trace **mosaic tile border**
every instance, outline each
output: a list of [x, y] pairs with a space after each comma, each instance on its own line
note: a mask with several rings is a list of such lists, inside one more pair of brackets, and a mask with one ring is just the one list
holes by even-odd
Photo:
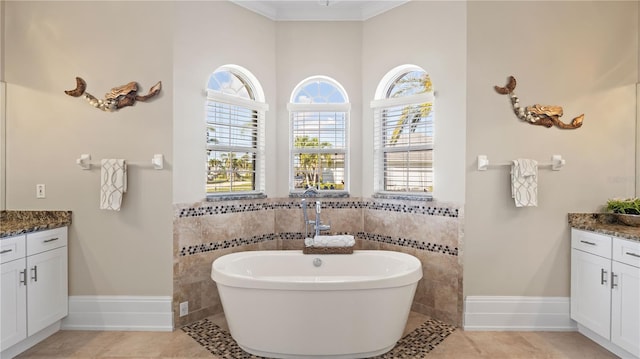
[[[248, 238], [237, 238], [215, 242], [182, 247], [179, 252], [179, 256], [181, 257], [241, 246], [261, 243], [278, 239], [287, 240], [302, 240], [305, 236], [300, 232], [277, 233], [259, 235]], [[458, 256], [458, 248], [451, 248], [446, 245], [421, 242], [404, 238], [394, 238], [390, 236], [386, 236], [362, 232], [358, 232], [355, 238], [366, 240], [395, 245], [449, 255]]]
[[[371, 201], [342, 201], [322, 200], [322, 209], [367, 209], [412, 214], [418, 214], [436, 216], [454, 217], [455, 218], [459, 217], [459, 209], [455, 208], [438, 207], [419, 205], [412, 205], [392, 203], [383, 203]], [[175, 216], [181, 218], [216, 215], [221, 214], [238, 213], [267, 210], [284, 209], [300, 209], [300, 201], [283, 201], [281, 202], [238, 203], [228, 204], [215, 204], [185, 208], [178, 210]]]
[[455, 217], [454, 218], [459, 217], [459, 209], [454, 208], [434, 207], [419, 205], [393, 204], [394, 203], [366, 202], [366, 208], [368, 209], [413, 214], [419, 214], [435, 216]]
[[437, 244], [426, 242], [420, 242], [415, 240], [403, 238], [394, 238], [390, 236], [360, 232], [356, 236], [366, 240], [407, 247], [432, 252], [445, 254], [454, 256], [458, 256], [458, 248], [451, 248], [447, 245]]
[[270, 241], [280, 238], [279, 234], [265, 234], [244, 238], [237, 238], [215, 242], [206, 243], [183, 247], [180, 249], [179, 256], [183, 256], [192, 255], [230, 248], [260, 243]]
[[[374, 358], [379, 359], [414, 359], [425, 358], [429, 352], [446, 339], [451, 334], [455, 331], [455, 327], [434, 319], [429, 319], [417, 328], [400, 339], [392, 350]], [[182, 327], [182, 330], [211, 353], [216, 356], [223, 359], [259, 359], [260, 357], [250, 354], [242, 350], [228, 332], [218, 326], [208, 319], [204, 319]]]

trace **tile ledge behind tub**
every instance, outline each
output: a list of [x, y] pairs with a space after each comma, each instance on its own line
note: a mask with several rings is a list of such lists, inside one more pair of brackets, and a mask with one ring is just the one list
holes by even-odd
[[375, 193], [372, 197], [376, 199], [382, 199], [399, 200], [420, 201], [433, 202], [434, 200], [433, 196], [429, 195], [407, 195], [387, 193]]
[[350, 196], [349, 192], [340, 191], [336, 191], [334, 192], [320, 192], [316, 194], [310, 195], [306, 195], [302, 192], [293, 192], [289, 193], [289, 198], [350, 198]]
[[215, 202], [226, 201], [243, 200], [266, 199], [268, 195], [261, 193], [257, 193], [253, 194], [241, 194], [235, 195], [229, 194], [231, 195], [208, 195], [205, 199], [206, 202]]

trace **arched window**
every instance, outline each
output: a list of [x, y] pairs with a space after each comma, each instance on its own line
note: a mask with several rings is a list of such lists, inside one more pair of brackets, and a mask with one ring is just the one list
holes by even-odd
[[429, 195], [433, 194], [434, 107], [434, 96], [430, 77], [422, 68], [412, 65], [403, 65], [393, 69], [379, 82], [374, 101], [370, 104], [374, 111], [374, 174], [375, 178], [374, 191], [379, 194], [390, 193]]
[[247, 69], [234, 65], [226, 65], [219, 68], [209, 76], [207, 87], [206, 120], [207, 181], [206, 188], [207, 196], [237, 194], [264, 193], [264, 117], [268, 107], [264, 102], [264, 94], [258, 81]]
[[313, 187], [321, 194], [325, 193], [348, 192], [349, 187], [348, 174], [348, 129], [350, 105], [346, 92], [340, 84], [331, 78], [323, 76], [316, 76], [305, 79], [298, 84], [292, 93], [288, 109], [290, 113], [290, 183], [289, 187], [292, 194], [303, 192], [307, 189]]

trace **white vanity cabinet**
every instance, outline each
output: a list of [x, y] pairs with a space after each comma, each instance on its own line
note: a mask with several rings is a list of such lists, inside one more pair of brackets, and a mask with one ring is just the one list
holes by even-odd
[[612, 288], [612, 308], [611, 341], [640, 358], [640, 242], [632, 242], [613, 237]]
[[54, 229], [31, 233], [1, 240], [2, 250], [2, 262], [1, 323], [2, 327], [0, 349], [5, 354], [5, 350], [42, 331], [66, 316], [68, 312], [67, 226]]
[[0, 314], [1, 327], [0, 332], [1, 337], [0, 348], [3, 350], [17, 343], [26, 338], [27, 334], [26, 311], [27, 302], [26, 289], [26, 248], [25, 235], [21, 235], [2, 239], [0, 253], [1, 262], [0, 267], [1, 271]]
[[624, 358], [640, 358], [640, 242], [633, 241], [587, 231], [572, 229], [571, 270], [571, 318], [577, 322], [579, 331]]

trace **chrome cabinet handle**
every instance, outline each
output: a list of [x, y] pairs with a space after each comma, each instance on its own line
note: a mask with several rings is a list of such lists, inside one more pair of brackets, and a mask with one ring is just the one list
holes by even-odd
[[596, 243], [583, 240], [580, 240], [581, 243], [584, 243], [590, 245], [594, 245], [595, 247]]
[[635, 257], [636, 257], [640, 258], [640, 255], [639, 254], [630, 252], [626, 252], [625, 254]]
[[59, 239], [58, 237], [54, 238], [45, 240], [44, 241], [43, 243], [47, 243], [55, 241]]
[[617, 276], [613, 271], [611, 274], [611, 288], [614, 289], [617, 287], [618, 287], [618, 283], [615, 282], [615, 279], [618, 278], [618, 274]]
[[22, 277], [22, 278], [23, 279], [19, 280], [20, 284], [27, 285], [27, 271], [25, 267], [25, 270], [19, 272]]
[[607, 274], [609, 272], [604, 269], [601, 269], [601, 285], [603, 285], [607, 283]]
[[1, 251], [0, 250], [0, 254], [3, 254], [8, 253], [12, 251], [12, 249], [6, 249]]
[[37, 282], [37, 266], [35, 266], [31, 269], [32, 271], [32, 275], [31, 279], [36, 282]]

